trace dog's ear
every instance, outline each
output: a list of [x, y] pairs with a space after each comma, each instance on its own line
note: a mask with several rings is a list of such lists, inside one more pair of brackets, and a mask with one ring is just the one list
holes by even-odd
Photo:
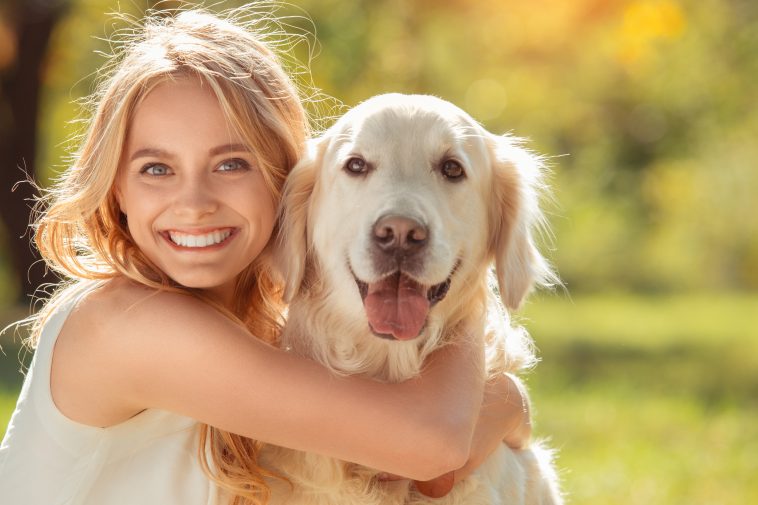
[[308, 231], [308, 217], [311, 198], [316, 182], [317, 173], [324, 151], [322, 139], [313, 139], [308, 142], [305, 154], [288, 175], [284, 188], [279, 211], [279, 227], [277, 236], [276, 255], [276, 265], [285, 282], [284, 301], [289, 302], [298, 293], [305, 276], [309, 246]]
[[492, 206], [490, 210], [491, 236], [491, 248], [494, 252], [499, 291], [504, 305], [516, 311], [535, 285], [551, 286], [561, 282], [535, 246], [534, 236], [539, 229], [546, 231], [546, 224], [539, 206], [540, 195], [547, 190], [543, 180], [545, 169], [541, 158], [521, 147], [518, 140], [508, 136], [490, 135], [489, 141], [493, 162]]

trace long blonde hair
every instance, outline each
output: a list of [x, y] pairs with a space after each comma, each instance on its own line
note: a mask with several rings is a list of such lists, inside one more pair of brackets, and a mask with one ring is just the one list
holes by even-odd
[[[143, 29], [126, 43], [107, 69], [108, 76], [100, 85], [93, 98], [96, 107], [80, 147], [71, 165], [44, 195], [36, 224], [35, 243], [49, 267], [70, 280], [64, 285], [79, 285], [88, 280], [106, 279], [122, 276], [157, 289], [182, 290], [144, 255], [133, 241], [114, 195], [114, 182], [131, 117], [142, 99], [160, 82], [182, 75], [198, 76], [213, 90], [229, 122], [249, 145], [261, 168], [268, 188], [278, 202], [285, 178], [298, 159], [307, 135], [307, 118], [295, 86], [284, 70], [279, 58], [262, 40], [262, 36], [253, 26], [257, 21], [246, 11], [237, 9], [221, 17], [202, 10], [188, 10], [160, 16], [153, 14], [146, 17]], [[253, 440], [202, 424], [199, 458], [208, 476], [230, 493], [234, 505], [266, 503], [270, 493], [264, 479], [267, 474], [255, 460], [260, 445]], [[265, 267], [265, 250], [238, 278], [235, 290], [237, 305], [226, 310], [227, 314], [245, 326], [258, 338], [274, 343], [281, 327], [281, 287]], [[32, 344], [49, 314], [70, 290], [61, 287], [35, 318], [32, 329]]]

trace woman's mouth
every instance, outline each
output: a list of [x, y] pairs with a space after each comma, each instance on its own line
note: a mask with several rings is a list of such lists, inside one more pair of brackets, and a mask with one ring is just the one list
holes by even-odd
[[222, 244], [230, 238], [236, 229], [230, 228], [223, 228], [200, 233], [191, 233], [172, 230], [167, 230], [161, 234], [176, 246], [183, 248], [192, 248], [194, 249], [205, 248]]

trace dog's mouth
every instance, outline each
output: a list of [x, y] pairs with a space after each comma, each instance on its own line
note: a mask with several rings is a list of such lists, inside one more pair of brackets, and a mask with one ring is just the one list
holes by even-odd
[[369, 326], [374, 334], [382, 338], [401, 340], [411, 340], [420, 335], [426, 323], [428, 313], [431, 307], [446, 297], [453, 275], [458, 267], [458, 262], [444, 282], [430, 286], [422, 285], [400, 270], [394, 272], [373, 283], [369, 283], [362, 281], [353, 273], [354, 278], [359, 290], [369, 322]]

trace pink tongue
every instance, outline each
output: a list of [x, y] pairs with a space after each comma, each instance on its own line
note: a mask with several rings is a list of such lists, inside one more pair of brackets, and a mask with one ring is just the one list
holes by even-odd
[[423, 328], [430, 305], [423, 287], [407, 277], [398, 273], [368, 286], [368, 293], [364, 301], [364, 305], [369, 322], [374, 331], [381, 334], [390, 334], [400, 340], [408, 340], [417, 337]]

